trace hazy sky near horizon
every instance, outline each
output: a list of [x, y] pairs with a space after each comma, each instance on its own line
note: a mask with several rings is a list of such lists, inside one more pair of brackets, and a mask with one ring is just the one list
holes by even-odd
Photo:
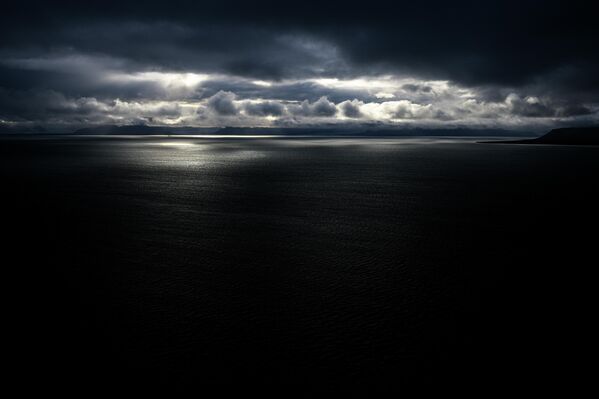
[[353, 2], [345, 1], [309, 2], [256, 1], [252, 2], [152, 1], [90, 1], [19, 2], [5, 6], [0, 16], [0, 128], [26, 128], [67, 129], [103, 124], [133, 124], [194, 126], [318, 126], [334, 124], [365, 124], [418, 127], [490, 127], [497, 128], [545, 127], [599, 123], [599, 53], [596, 48], [599, 30], [589, 1], [503, 1]]

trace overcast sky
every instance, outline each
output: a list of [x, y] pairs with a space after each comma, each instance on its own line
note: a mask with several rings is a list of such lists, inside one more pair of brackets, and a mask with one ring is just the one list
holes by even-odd
[[14, 5], [4, 5], [0, 17], [0, 127], [42, 126], [52, 130], [107, 124], [135, 124], [192, 126], [317, 126], [333, 124], [368, 124], [417, 127], [465, 127], [537, 128], [598, 123], [599, 119], [599, 28], [590, 1], [414, 1], [410, 2], [284, 1], [207, 2], [197, 1], [110, 1], [19, 1]]

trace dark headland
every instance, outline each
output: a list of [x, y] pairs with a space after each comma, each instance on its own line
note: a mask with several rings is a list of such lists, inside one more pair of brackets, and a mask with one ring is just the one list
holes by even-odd
[[546, 144], [569, 145], [599, 145], [599, 127], [580, 127], [578, 128], [562, 128], [554, 129], [540, 137], [532, 139], [526, 139], [507, 141], [500, 141], [484, 142], [487, 143], [516, 144]]

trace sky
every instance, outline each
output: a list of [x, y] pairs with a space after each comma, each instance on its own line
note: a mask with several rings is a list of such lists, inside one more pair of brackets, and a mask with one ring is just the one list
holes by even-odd
[[0, 130], [40, 128], [55, 132], [100, 125], [133, 125], [219, 127], [375, 126], [444, 128], [453, 127], [529, 129], [599, 124], [599, 53], [596, 49], [599, 29], [590, 1], [380, 1], [219, 1], [86, 1], [22, 1], [4, 5], [0, 17]]

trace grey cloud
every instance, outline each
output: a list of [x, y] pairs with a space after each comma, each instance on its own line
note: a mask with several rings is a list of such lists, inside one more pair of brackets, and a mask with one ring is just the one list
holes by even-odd
[[572, 104], [574, 105], [567, 105], [558, 109], [556, 113], [557, 117], [569, 117], [589, 115], [593, 113], [588, 107], [580, 105]]
[[279, 116], [283, 115], [285, 111], [285, 107], [281, 103], [273, 101], [266, 101], [268, 102], [254, 103], [248, 103], [244, 105], [244, 109], [247, 114], [254, 116], [263, 116], [261, 117], [270, 116]]
[[90, 97], [71, 98], [59, 92], [46, 90], [42, 91], [8, 91], [0, 88], [0, 119], [16, 123], [35, 123], [46, 125], [83, 126], [87, 124], [113, 123], [115, 122], [136, 124], [150, 122], [163, 123], [168, 120], [177, 119], [182, 113], [181, 107], [175, 103], [150, 103], [146, 102], [110, 100], [106, 101]]
[[395, 110], [392, 117], [399, 119], [417, 119], [430, 118], [434, 116], [430, 105], [423, 106], [419, 104], [415, 104], [408, 101], [400, 101]]
[[[0, 87], [19, 90], [52, 91], [57, 91], [73, 97], [92, 97], [104, 99], [155, 99], [168, 97], [173, 94], [156, 82], [139, 80], [121, 80], [113, 79], [113, 74], [118, 73], [123, 74], [124, 70], [112, 69], [104, 63], [102, 58], [89, 58], [90, 64], [76, 70], [63, 68], [60, 63], [49, 63], [45, 65], [41, 64], [38, 69], [20, 69], [17, 63], [9, 64], [0, 64]], [[67, 56], [60, 61], [67, 62], [71, 59]]]
[[157, 1], [142, 2], [125, 0], [113, 5], [97, 0], [83, 3], [55, 1], [50, 8], [45, 3], [32, 1], [11, 5], [0, 16], [0, 45], [4, 58], [10, 53], [22, 52], [45, 53], [55, 48], [74, 49], [82, 53], [109, 54], [126, 60], [131, 67], [165, 70], [205, 71], [273, 79], [304, 78], [308, 76], [351, 76], [390, 73], [456, 81], [469, 86], [493, 85], [519, 87], [538, 80], [549, 86], [553, 84], [549, 78], [560, 71], [576, 68], [578, 72], [567, 79], [579, 82], [580, 87], [593, 87], [590, 94], [597, 99], [596, 72], [599, 62], [595, 41], [599, 33], [589, 1], [571, 0], [566, 6], [560, 0], [529, 0], [476, 3], [471, 1], [385, 2], [364, 14], [363, 8], [347, 7], [345, 2], [333, 0], [315, 10], [311, 3], [298, 4], [291, 12], [268, 1], [259, 0], [251, 3], [205, 3], [173, 0], [166, 5]]
[[287, 81], [279, 82], [275, 81], [269, 86], [262, 86], [254, 84], [250, 79], [231, 76], [222, 76], [213, 78], [202, 82], [195, 95], [199, 98], [209, 97], [222, 90], [235, 92], [239, 99], [275, 99], [291, 101], [300, 101], [307, 100], [312, 103], [324, 96], [335, 103], [356, 98], [366, 101], [373, 101], [377, 99], [372, 94], [365, 90], [346, 88], [333, 88], [327, 87], [312, 81]]
[[292, 108], [292, 112], [298, 115], [309, 117], [332, 117], [336, 115], [337, 111], [335, 104], [329, 101], [327, 97], [322, 97], [316, 101], [312, 103], [308, 102], [307, 100], [303, 101], [300, 105]]
[[355, 99], [351, 101], [345, 101], [340, 104], [339, 103], [339, 107], [342, 111], [343, 115], [349, 118], [360, 118], [363, 116], [360, 107], [363, 103]]
[[548, 104], [537, 98], [529, 97], [524, 99], [515, 94], [512, 94], [505, 100], [509, 106], [512, 113], [519, 116], [532, 117], [551, 117], [556, 114], [556, 110]]
[[393, 114], [393, 117], [399, 119], [411, 119], [413, 118], [413, 114], [411, 110], [407, 107], [405, 105], [401, 105], [399, 106], [398, 106]]
[[432, 87], [426, 85], [414, 84], [403, 84], [402, 89], [410, 92], [417, 93], [415, 92], [429, 93], [432, 91]]
[[432, 118], [441, 121], [451, 121], [455, 119], [456, 118], [449, 113], [449, 112], [441, 110], [435, 110]]
[[[327, 97], [322, 97], [310, 106], [307, 106], [311, 113], [315, 116], [323, 116], [327, 117], [329, 116], [333, 116], [337, 113], [337, 109], [334, 103], [330, 102]], [[301, 105], [307, 104], [306, 102]]]
[[[5, 94], [0, 99], [0, 114], [7, 120], [46, 121], [58, 119], [77, 122], [118, 115], [124, 106], [159, 100], [205, 102], [212, 117], [240, 118], [238, 106], [245, 100], [265, 100], [273, 103], [262, 106], [242, 106], [251, 124], [263, 116], [288, 116], [303, 124], [303, 118], [332, 118], [339, 111], [347, 118], [367, 117], [352, 101], [368, 103], [388, 101], [363, 88], [330, 87], [314, 82], [320, 78], [376, 77], [385, 76], [414, 78], [414, 82], [389, 91], [396, 98], [431, 107], [401, 105], [394, 114], [399, 118], [417, 120], [463, 118], [511, 119], [575, 118], [596, 116], [599, 102], [599, 58], [595, 43], [599, 32], [588, 2], [573, 0], [566, 5], [556, 0], [537, 1], [527, 0], [479, 3], [468, 1], [386, 2], [364, 14], [363, 10], [335, 0], [315, 9], [310, 3], [298, 4], [292, 12], [260, 0], [250, 3], [193, 2], [174, 0], [168, 4], [151, 0], [143, 2], [125, 0], [112, 4], [97, 0], [82, 3], [57, 1], [50, 8], [43, 2], [31, 1], [12, 4], [0, 14], [0, 85]], [[191, 72], [212, 74], [196, 88], [165, 84], [134, 75], [147, 72]], [[163, 118], [176, 118], [177, 111], [160, 111], [137, 106], [138, 117], [157, 123]], [[471, 90], [478, 106], [458, 108], [461, 98], [456, 86]], [[449, 80], [450, 92], [439, 92], [425, 81]], [[252, 84], [253, 79], [269, 80], [269, 87]], [[508, 94], [515, 93], [518, 97], [506, 102]], [[110, 105], [118, 99], [120, 106]]]
[[219, 115], [224, 116], [230, 116], [235, 115], [239, 112], [234, 102], [235, 98], [236, 98], [235, 94], [231, 92], [220, 91], [211, 97], [210, 97], [207, 103], [208, 107], [214, 111]]
[[319, 36], [299, 30], [275, 30], [244, 24], [222, 24], [217, 21], [206, 20], [200, 25], [175, 20], [143, 21], [138, 19], [126, 20], [99, 20], [89, 22], [71, 21], [54, 27], [49, 31], [36, 35], [20, 37], [18, 41], [32, 40], [16, 48], [0, 47], [4, 57], [14, 57], [29, 58], [54, 52], [65, 53], [72, 51], [82, 54], [94, 54], [107, 55], [121, 61], [122, 67], [130, 71], [143, 69], [150, 70], [198, 71], [256, 78], [277, 79], [326, 75], [331, 76], [344, 69], [344, 63], [333, 44]]

